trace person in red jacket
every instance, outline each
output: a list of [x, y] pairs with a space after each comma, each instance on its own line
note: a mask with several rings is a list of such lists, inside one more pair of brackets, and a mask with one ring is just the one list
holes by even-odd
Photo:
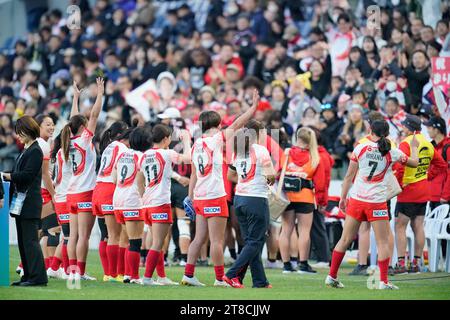
[[241, 60], [238, 54], [234, 52], [232, 44], [226, 42], [222, 44], [219, 54], [213, 58], [212, 66], [208, 69], [207, 73], [204, 78], [206, 84], [211, 85], [217, 85], [225, 81], [226, 70], [228, 65], [235, 65], [239, 71], [239, 77], [242, 78], [244, 74], [244, 68]]
[[445, 120], [440, 117], [433, 117], [424, 125], [427, 127], [428, 133], [436, 150], [448, 164], [446, 171], [442, 171], [436, 170], [435, 165], [432, 163], [430, 167], [430, 171], [437, 171], [435, 176], [429, 179], [431, 193], [430, 204], [431, 210], [444, 203], [450, 203], [450, 137], [447, 136], [447, 132]]
[[326, 206], [325, 187], [325, 170], [323, 165], [320, 160], [315, 132], [311, 128], [303, 127], [298, 130], [296, 135], [297, 141], [296, 145], [290, 149], [287, 159], [287, 164], [286, 175], [284, 181], [284, 189], [289, 200], [291, 202], [282, 215], [282, 229], [279, 240], [280, 250], [284, 266], [283, 273], [290, 273], [295, 271], [290, 262], [290, 238], [295, 226], [295, 221], [297, 218], [299, 238], [298, 243], [300, 260], [299, 273], [316, 273], [308, 263], [310, 247], [310, 232], [313, 220], [313, 213], [316, 208], [316, 198], [318, 206]]
[[[319, 208], [313, 212], [313, 222], [311, 230], [311, 243], [312, 250], [318, 263], [313, 264], [312, 267], [319, 268], [328, 268], [330, 259], [330, 254], [329, 241], [325, 224], [324, 208]], [[324, 203], [328, 204], [328, 192], [331, 180], [331, 171], [334, 164], [334, 160], [323, 145], [319, 130], [314, 127], [310, 127], [316, 134], [318, 145], [318, 150], [321, 164], [323, 165], [325, 176], [325, 189], [323, 199]], [[316, 203], [320, 203], [318, 198], [316, 195]]]

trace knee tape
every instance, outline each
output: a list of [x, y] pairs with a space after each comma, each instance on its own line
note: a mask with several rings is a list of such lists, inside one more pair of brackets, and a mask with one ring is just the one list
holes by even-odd
[[190, 227], [189, 222], [188, 224], [189, 219], [182, 218], [177, 220], [178, 227], [179, 231], [179, 235], [180, 239], [181, 237], [191, 239], [190, 231]]
[[60, 233], [55, 233], [55, 235], [51, 235], [51, 234], [48, 235], [47, 246], [52, 247], [57, 247], [59, 243], [60, 239]]
[[129, 251], [137, 252], [140, 253], [142, 243], [142, 239], [132, 239], [130, 240], [129, 241]]
[[53, 213], [48, 216], [42, 219], [42, 230], [45, 231], [49, 230], [50, 229], [59, 226], [58, 220], [57, 219], [57, 215], [54, 213]]
[[62, 224], [62, 228], [63, 236], [68, 239], [70, 235], [70, 226], [67, 222], [67, 224]]
[[101, 235], [100, 239], [101, 241], [105, 241], [108, 237], [107, 227], [104, 218], [100, 219], [98, 219], [98, 223]]

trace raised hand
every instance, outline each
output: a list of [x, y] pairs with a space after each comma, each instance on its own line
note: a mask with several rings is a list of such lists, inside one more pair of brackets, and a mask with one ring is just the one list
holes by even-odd
[[415, 132], [411, 141], [411, 147], [414, 148], [418, 148], [419, 144], [419, 142], [416, 137], [416, 136]]
[[97, 89], [98, 90], [97, 93], [98, 95], [102, 95], [103, 96], [105, 90], [104, 83], [104, 78], [100, 77], [98, 77], [97, 79], [96, 77]]
[[259, 104], [260, 98], [258, 91], [258, 90], [255, 89], [253, 92], [252, 103], [252, 108], [257, 108]]
[[80, 96], [82, 91], [84, 90], [82, 89], [80, 90], [77, 86], [77, 84], [75, 80], [73, 82], [72, 88], [73, 86], [74, 92], [74, 96], [80, 97], [78, 96]]

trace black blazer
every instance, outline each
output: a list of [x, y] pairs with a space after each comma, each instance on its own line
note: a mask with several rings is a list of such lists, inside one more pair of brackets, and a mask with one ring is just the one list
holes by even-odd
[[42, 151], [37, 141], [35, 141], [30, 147], [22, 152], [17, 159], [13, 170], [11, 174], [11, 200], [13, 191], [20, 192], [28, 192], [22, 209], [20, 217], [24, 219], [38, 219], [41, 217], [42, 203], [41, 188], [43, 155]]

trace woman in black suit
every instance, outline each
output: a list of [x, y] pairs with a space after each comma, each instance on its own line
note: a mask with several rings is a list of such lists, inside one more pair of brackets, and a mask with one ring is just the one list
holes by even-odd
[[13, 169], [13, 173], [1, 173], [3, 180], [11, 181], [11, 195], [15, 192], [27, 193], [19, 216], [13, 215], [16, 220], [17, 235], [20, 255], [24, 270], [24, 274], [20, 281], [15, 282], [11, 285], [20, 286], [45, 286], [48, 281], [43, 256], [39, 242], [38, 231], [40, 227], [40, 216], [42, 208], [41, 186], [43, 154], [36, 139], [40, 136], [40, 131], [39, 126], [31, 116], [24, 116], [18, 119], [15, 128], [15, 132], [25, 147], [23, 151], [19, 156]]

